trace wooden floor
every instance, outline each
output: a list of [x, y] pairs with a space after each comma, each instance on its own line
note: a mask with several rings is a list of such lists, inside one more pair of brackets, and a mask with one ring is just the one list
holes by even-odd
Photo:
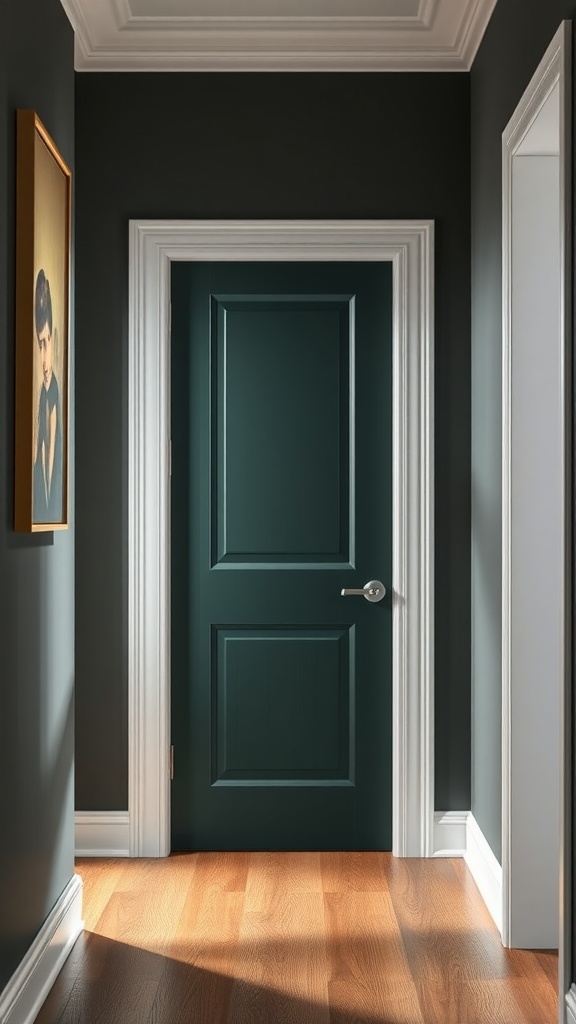
[[470, 1024], [555, 1024], [557, 1009], [555, 952], [505, 951], [464, 863], [458, 860], [395, 860], [388, 854], [205, 854], [174, 855], [166, 860], [79, 861], [77, 869], [84, 881], [85, 934], [79, 939], [37, 1019], [37, 1024]]

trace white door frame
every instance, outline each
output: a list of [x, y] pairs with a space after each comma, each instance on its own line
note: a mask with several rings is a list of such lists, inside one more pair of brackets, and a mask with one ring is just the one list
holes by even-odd
[[130, 856], [166, 856], [170, 849], [170, 346], [170, 273], [172, 261], [390, 261], [393, 272], [393, 809], [393, 852], [398, 856], [431, 856], [433, 845], [434, 556], [433, 418], [434, 374], [433, 349], [433, 221], [130, 221], [129, 236], [129, 312], [128, 493], [129, 847]]
[[[511, 904], [510, 900], [513, 844], [519, 841], [515, 831], [512, 780], [520, 778], [522, 769], [513, 742], [512, 724], [516, 719], [512, 664], [512, 532], [521, 527], [521, 515], [531, 514], [529, 509], [512, 509], [512, 388], [513, 376], [512, 265], [512, 168], [514, 156], [555, 86], [560, 88], [560, 203], [561, 243], [560, 276], [561, 385], [563, 390], [563, 407], [558, 410], [564, 441], [561, 457], [563, 469], [563, 493], [560, 497], [558, 514], [563, 520], [563, 550], [566, 573], [563, 590], [564, 620], [560, 625], [563, 632], [563, 691], [560, 695], [561, 721], [559, 725], [559, 772], [562, 782], [561, 802], [560, 875], [562, 890], [560, 897], [560, 1019], [565, 1020], [565, 995], [570, 986], [571, 914], [570, 903], [571, 833], [571, 734], [570, 690], [571, 640], [571, 450], [571, 360], [572, 338], [571, 309], [571, 203], [570, 199], [571, 163], [571, 22], [563, 22], [547, 50], [503, 135], [503, 254], [502, 443], [502, 828], [502, 936], [505, 946], [511, 942]], [[533, 806], [534, 828], [538, 829], [538, 806]]]

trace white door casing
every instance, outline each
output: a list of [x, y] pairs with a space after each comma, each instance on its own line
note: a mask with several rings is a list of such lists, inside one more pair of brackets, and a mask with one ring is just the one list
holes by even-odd
[[129, 465], [128, 621], [129, 705], [129, 855], [163, 857], [170, 851], [170, 348], [170, 269], [172, 261], [290, 261], [391, 261], [393, 270], [393, 852], [398, 856], [431, 856], [433, 848], [434, 555], [434, 501], [433, 222], [427, 221], [153, 221], [130, 221], [128, 461]]
[[[568, 986], [569, 934], [570, 792], [570, 717], [569, 706], [571, 574], [570, 508], [571, 494], [571, 328], [570, 277], [571, 222], [569, 189], [571, 24], [564, 21], [547, 50], [503, 135], [502, 520], [502, 937], [505, 945], [550, 945], [550, 930], [554, 925], [558, 884], [547, 877], [557, 867], [559, 843], [563, 891], [560, 897], [561, 1015]], [[538, 905], [539, 892], [553, 886], [547, 907]], [[537, 323], [543, 313], [546, 324]]]

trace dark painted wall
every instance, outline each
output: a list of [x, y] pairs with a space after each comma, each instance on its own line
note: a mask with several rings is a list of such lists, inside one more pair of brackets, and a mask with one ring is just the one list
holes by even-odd
[[562, 19], [576, 17], [575, 0], [548, 0], [544, 3], [532, 3], [526, 17], [526, 0], [499, 0], [471, 71], [472, 223], [472, 811], [497, 857], [501, 857], [501, 400], [501, 266], [501, 191], [501, 135]]
[[74, 158], [73, 35], [59, 0], [1, 0], [0, 11], [0, 405], [1, 413], [0, 478], [0, 819], [3, 828], [0, 846], [0, 992], [10, 977], [73, 873], [73, 764], [74, 590], [73, 531], [27, 536], [13, 533], [14, 463], [15, 110], [19, 107], [35, 108], [71, 166]]
[[375, 74], [82, 74], [77, 76], [77, 434], [78, 449], [82, 454], [77, 470], [77, 808], [82, 809], [124, 809], [127, 804], [127, 422], [127, 243], [129, 218], [434, 218], [436, 222], [436, 700], [437, 742], [436, 805], [444, 810], [470, 807], [470, 555], [469, 551], [470, 335], [469, 82], [468, 75]]

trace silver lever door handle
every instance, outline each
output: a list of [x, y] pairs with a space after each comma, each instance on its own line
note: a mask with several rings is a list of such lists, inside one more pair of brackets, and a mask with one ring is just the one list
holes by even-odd
[[378, 602], [382, 600], [386, 593], [386, 588], [379, 580], [371, 580], [361, 589], [341, 589], [341, 596], [363, 596], [368, 601], [372, 603]]

